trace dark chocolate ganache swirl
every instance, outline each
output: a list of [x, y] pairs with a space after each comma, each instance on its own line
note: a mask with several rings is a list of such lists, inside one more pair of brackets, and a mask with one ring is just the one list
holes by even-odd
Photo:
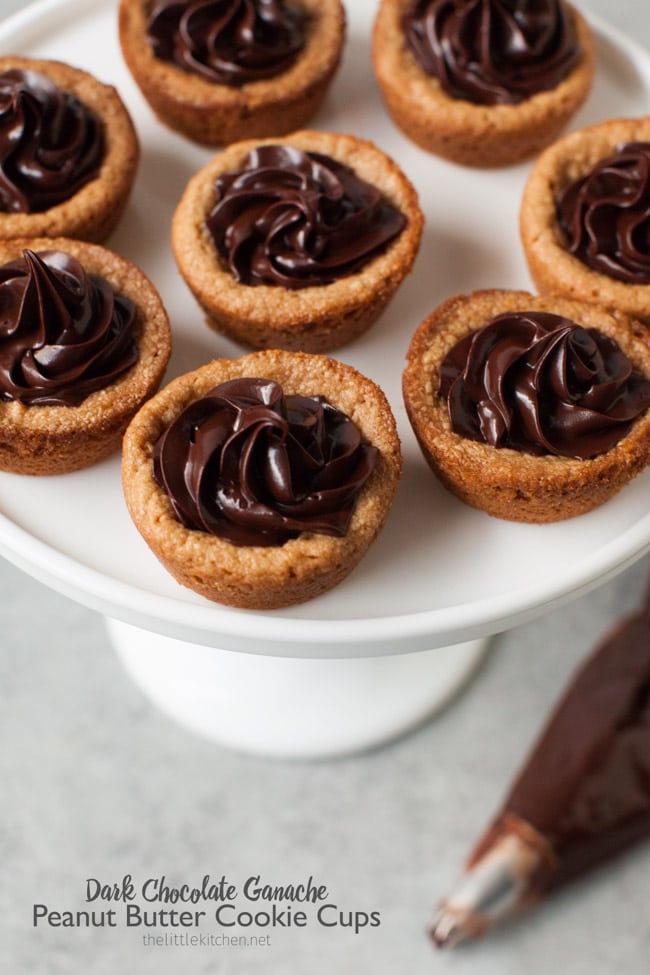
[[452, 97], [489, 105], [518, 103], [539, 92], [556, 87], [579, 61], [580, 51], [573, 19], [560, 0], [419, 0], [414, 0], [403, 15], [403, 27], [407, 45], [424, 71], [438, 79], [444, 91]]
[[628, 358], [615, 341], [594, 328], [585, 328], [559, 315], [534, 311], [502, 313], [459, 341], [448, 353], [441, 366], [439, 392], [447, 401], [452, 428], [459, 435], [497, 447], [508, 447], [535, 455], [548, 454], [581, 459], [590, 459], [609, 450], [623, 438], [634, 421], [650, 407], [650, 381], [634, 371]]
[[377, 449], [363, 441], [355, 423], [320, 396], [283, 395], [282, 387], [275, 381], [259, 378], [240, 378], [223, 383], [187, 407], [158, 440], [154, 454], [153, 477], [169, 498], [177, 518], [186, 528], [208, 532], [238, 546], [278, 546], [304, 532], [343, 536], [347, 531], [358, 493], [376, 465]]
[[137, 360], [138, 352], [134, 337], [135, 306], [128, 298], [114, 294], [110, 285], [102, 278], [89, 276], [75, 258], [62, 252], [24, 250], [22, 258], [0, 266], [0, 400], [16, 400], [26, 405], [78, 405], [91, 393], [108, 385], [127, 371]]
[[99, 174], [104, 154], [104, 134], [102, 121], [72, 94], [64, 92], [42, 74], [29, 70], [11, 69], [0, 74], [0, 210], [7, 212], [42, 212], [69, 199]]
[[263, 145], [246, 155], [241, 171], [223, 174], [216, 182], [217, 203], [207, 217], [206, 224], [217, 249], [237, 281], [249, 285], [278, 285], [292, 289], [327, 284], [358, 271], [400, 233], [406, 224], [405, 216], [387, 201], [376, 187], [364, 181], [349, 167], [325, 155], [304, 152], [289, 146]]
[[289, 68], [303, 49], [306, 41], [307, 18], [305, 12], [280, 0], [156, 0], [149, 18], [147, 32], [155, 57], [216, 83], [237, 86], [278, 75]]
[[569, 185], [557, 200], [558, 219], [567, 239], [567, 250], [592, 269], [626, 283], [646, 285], [650, 283], [650, 142], [633, 142], [619, 145], [611, 155], [601, 161], [585, 176]]

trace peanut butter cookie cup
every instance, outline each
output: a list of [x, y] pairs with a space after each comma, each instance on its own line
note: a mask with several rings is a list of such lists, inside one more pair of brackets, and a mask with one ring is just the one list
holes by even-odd
[[548, 148], [535, 163], [525, 187], [520, 210], [521, 239], [532, 278], [540, 290], [551, 290], [580, 300], [593, 301], [620, 310], [650, 325], [650, 116], [634, 119], [614, 119], [570, 133]]
[[382, 390], [351, 367], [324, 356], [266, 350], [235, 359], [217, 360], [173, 381], [139, 411], [125, 434], [123, 454], [123, 488], [132, 520], [153, 552], [178, 582], [212, 600], [241, 608], [273, 609], [308, 600], [336, 586], [355, 567], [384, 526], [399, 481], [402, 461], [394, 419]]
[[235, 143], [215, 158], [190, 181], [173, 218], [172, 244], [179, 270], [205, 312], [210, 326], [246, 346], [316, 352], [332, 351], [359, 335], [378, 318], [413, 264], [419, 246], [423, 220], [414, 188], [396, 164], [371, 143], [348, 135], [303, 131], [282, 139]]
[[642, 324], [596, 305], [552, 295], [537, 296], [519, 291], [488, 290], [450, 299], [425, 319], [413, 336], [403, 379], [404, 398], [409, 418], [426, 460], [444, 485], [466, 503], [503, 519], [525, 522], [551, 522], [582, 514], [604, 503], [650, 463], [650, 345]]
[[338, 66], [345, 38], [345, 13], [339, 0], [156, 0], [121, 0], [119, 11], [119, 36], [124, 59], [149, 105], [163, 123], [198, 143], [217, 146], [242, 139], [286, 134], [305, 125], [318, 110]]
[[534, 155], [555, 139], [588, 96], [594, 73], [594, 46], [589, 27], [580, 14], [563, 0], [544, 0], [534, 3], [515, 3], [510, 0], [382, 0], [375, 22], [373, 36], [373, 65], [389, 114], [407, 136], [424, 149], [458, 163], [481, 167], [509, 165]]
[[0, 330], [0, 469], [21, 474], [56, 474], [87, 467], [118, 449], [126, 425], [145, 400], [155, 392], [161, 382], [170, 353], [169, 320], [156, 289], [135, 265], [98, 245], [61, 238], [34, 238], [0, 241], [0, 301], [4, 315]]
[[127, 203], [138, 165], [139, 147], [132, 120], [117, 91], [86, 72], [60, 62], [8, 56], [0, 58], [0, 238], [58, 236], [95, 242], [103, 242], [116, 226]]

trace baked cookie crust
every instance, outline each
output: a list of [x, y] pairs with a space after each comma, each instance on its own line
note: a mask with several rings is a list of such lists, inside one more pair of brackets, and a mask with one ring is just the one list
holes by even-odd
[[[256, 609], [274, 609], [306, 601], [336, 586], [355, 567], [384, 526], [401, 476], [402, 459], [394, 418], [385, 397], [377, 385], [351, 367], [326, 357], [266, 349], [237, 359], [218, 359], [171, 382], [138, 412], [124, 438], [122, 474], [125, 497], [133, 521], [152, 551], [178, 582], [212, 600], [232, 606]], [[350, 416], [365, 439], [379, 449], [376, 467], [360, 491], [348, 531], [342, 538], [305, 532], [277, 547], [236, 546], [205, 532], [186, 529], [175, 517], [170, 501], [152, 477], [153, 448], [159, 436], [187, 405], [224, 381], [245, 377], [269, 378], [279, 382], [287, 395], [325, 396], [333, 406]]]
[[0, 401], [0, 469], [20, 474], [43, 475], [60, 474], [92, 465], [118, 449], [126, 426], [142, 404], [160, 385], [171, 351], [170, 331], [168, 317], [157, 291], [142, 271], [129, 261], [98, 245], [62, 238], [31, 238], [0, 241], [0, 265], [20, 258], [25, 247], [35, 251], [59, 250], [76, 258], [90, 275], [97, 275], [108, 281], [114, 292], [130, 298], [136, 306], [135, 337], [139, 352], [139, 359], [125, 374], [109, 385], [92, 393], [77, 406], [51, 405], [25, 405], [17, 401]]
[[234, 87], [210, 82], [155, 57], [146, 36], [148, 15], [152, 5], [150, 0], [121, 0], [119, 11], [119, 38], [124, 59], [135, 80], [155, 114], [165, 125], [199, 143], [214, 146], [225, 145], [236, 140], [286, 134], [304, 126], [320, 107], [339, 64], [345, 39], [345, 12], [340, 0], [296, 0], [296, 5], [305, 11], [308, 17], [308, 32], [305, 46], [290, 68], [277, 76]]
[[591, 88], [595, 67], [595, 49], [590, 29], [578, 11], [566, 3], [575, 22], [582, 58], [572, 71], [554, 89], [540, 92], [515, 105], [479, 105], [447, 95], [436, 78], [425, 73], [406, 44], [401, 24], [403, 14], [411, 0], [382, 0], [373, 27], [373, 67], [389, 114], [404, 134], [423, 149], [457, 163], [478, 167], [492, 167], [509, 165], [533, 156], [555, 139], [584, 102]]
[[560, 315], [588, 328], [595, 328], [616, 340], [637, 370], [650, 380], [650, 344], [644, 326], [618, 313], [556, 295], [535, 296], [524, 291], [487, 290], [450, 298], [422, 322], [412, 337], [403, 378], [403, 395], [409, 419], [426, 460], [441, 482], [464, 502], [491, 515], [513, 521], [537, 523], [552, 522], [579, 515], [602, 505], [650, 463], [650, 410], [636, 420], [625, 437], [605, 453], [587, 461], [550, 455], [536, 456], [504, 447], [495, 448], [460, 436], [451, 429], [446, 400], [438, 395], [440, 366], [447, 353], [458, 340], [503, 312], [536, 310]]
[[613, 119], [570, 133], [545, 150], [534, 165], [525, 187], [520, 208], [520, 236], [531, 276], [539, 291], [554, 291], [579, 300], [596, 302], [617, 309], [650, 325], [650, 286], [623, 282], [592, 269], [566, 249], [566, 238], [557, 218], [556, 200], [568, 185], [589, 173], [599, 161], [609, 156], [619, 144], [627, 142], [650, 142], [650, 116], [633, 119]]
[[116, 89], [99, 81], [90, 74], [61, 62], [12, 56], [0, 57], [0, 73], [12, 69], [35, 71], [46, 76], [62, 90], [73, 95], [100, 118], [103, 124], [105, 145], [104, 156], [98, 176], [85, 185], [67, 200], [41, 212], [29, 213], [9, 213], [0, 211], [0, 239], [19, 237], [65, 237], [97, 243], [105, 241], [119, 221], [128, 201], [137, 170], [140, 152], [137, 135], [130, 115]]
[[[255, 348], [272, 348], [323, 353], [340, 347], [360, 335], [378, 318], [413, 265], [420, 243], [423, 219], [415, 189], [396, 163], [370, 142], [346, 135], [305, 130], [281, 139], [254, 140], [235, 143], [217, 156], [191, 179], [174, 214], [172, 226], [172, 245], [180, 272], [205, 313], [209, 326], [244, 345]], [[406, 225], [399, 235], [356, 273], [325, 285], [292, 290], [279, 286], [249, 286], [237, 282], [219, 254], [204, 222], [216, 201], [215, 181], [220, 174], [238, 170], [250, 150], [265, 144], [289, 145], [304, 151], [325, 154], [349, 166], [363, 179], [377, 187], [388, 201], [405, 215]]]

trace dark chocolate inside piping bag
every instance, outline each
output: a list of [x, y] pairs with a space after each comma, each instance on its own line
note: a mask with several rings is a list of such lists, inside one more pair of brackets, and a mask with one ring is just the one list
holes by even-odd
[[430, 933], [437, 945], [450, 945], [482, 934], [494, 923], [511, 917], [556, 888], [594, 868], [650, 834], [650, 589], [642, 608], [613, 628], [579, 669], [554, 711], [504, 800], [502, 808], [479, 841], [454, 892], [443, 901]]

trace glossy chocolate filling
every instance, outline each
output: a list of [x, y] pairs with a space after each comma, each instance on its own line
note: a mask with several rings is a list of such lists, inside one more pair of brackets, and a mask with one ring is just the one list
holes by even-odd
[[327, 284], [356, 272], [381, 252], [405, 227], [407, 218], [384, 198], [378, 189], [358, 177], [352, 169], [325, 155], [303, 152], [290, 146], [264, 145], [248, 153], [240, 171], [223, 174], [216, 182], [217, 202], [205, 221], [217, 248], [236, 280], [247, 285], [271, 284], [293, 289]]
[[592, 269], [625, 283], [645, 285], [650, 284], [650, 142], [634, 142], [619, 145], [611, 155], [601, 161], [585, 176], [569, 185], [557, 200], [558, 219], [567, 239], [567, 250]]
[[7, 212], [41, 212], [67, 200], [99, 174], [104, 152], [104, 135], [101, 120], [74, 96], [61, 90], [44, 75], [30, 70], [11, 69], [0, 74], [0, 210]]
[[134, 338], [135, 306], [128, 298], [114, 294], [109, 284], [102, 278], [89, 276], [75, 258], [61, 252], [24, 250], [22, 258], [0, 266], [0, 400], [16, 400], [26, 405], [54, 405], [77, 406], [91, 393], [107, 386], [121, 376], [137, 361], [138, 351]]
[[157, 0], [148, 19], [147, 35], [156, 57], [215, 83], [237, 86], [275, 76], [289, 69], [303, 49], [306, 41], [307, 17], [302, 9], [286, 4], [281, 0]]
[[573, 19], [560, 0], [534, 0], [530, 3], [519, 0], [414, 0], [403, 15], [403, 28], [407, 45], [424, 71], [438, 79], [444, 91], [452, 97], [486, 105], [516, 104], [539, 92], [555, 88], [580, 60], [580, 53]]
[[238, 546], [278, 546], [304, 532], [340, 536], [346, 535], [358, 494], [374, 468], [378, 450], [363, 441], [355, 423], [320, 396], [284, 395], [281, 385], [271, 380], [258, 378], [240, 378], [223, 383], [187, 407], [156, 442], [153, 467], [154, 479], [169, 497], [177, 519], [187, 528], [207, 532]]
[[609, 450], [624, 437], [635, 420], [650, 407], [650, 381], [633, 370], [632, 364], [616, 342], [594, 328], [587, 329], [561, 316], [536, 311], [503, 313], [459, 341], [446, 355], [440, 370], [440, 395], [447, 400], [452, 429], [462, 436], [497, 447], [509, 447], [526, 453], [590, 459]]

